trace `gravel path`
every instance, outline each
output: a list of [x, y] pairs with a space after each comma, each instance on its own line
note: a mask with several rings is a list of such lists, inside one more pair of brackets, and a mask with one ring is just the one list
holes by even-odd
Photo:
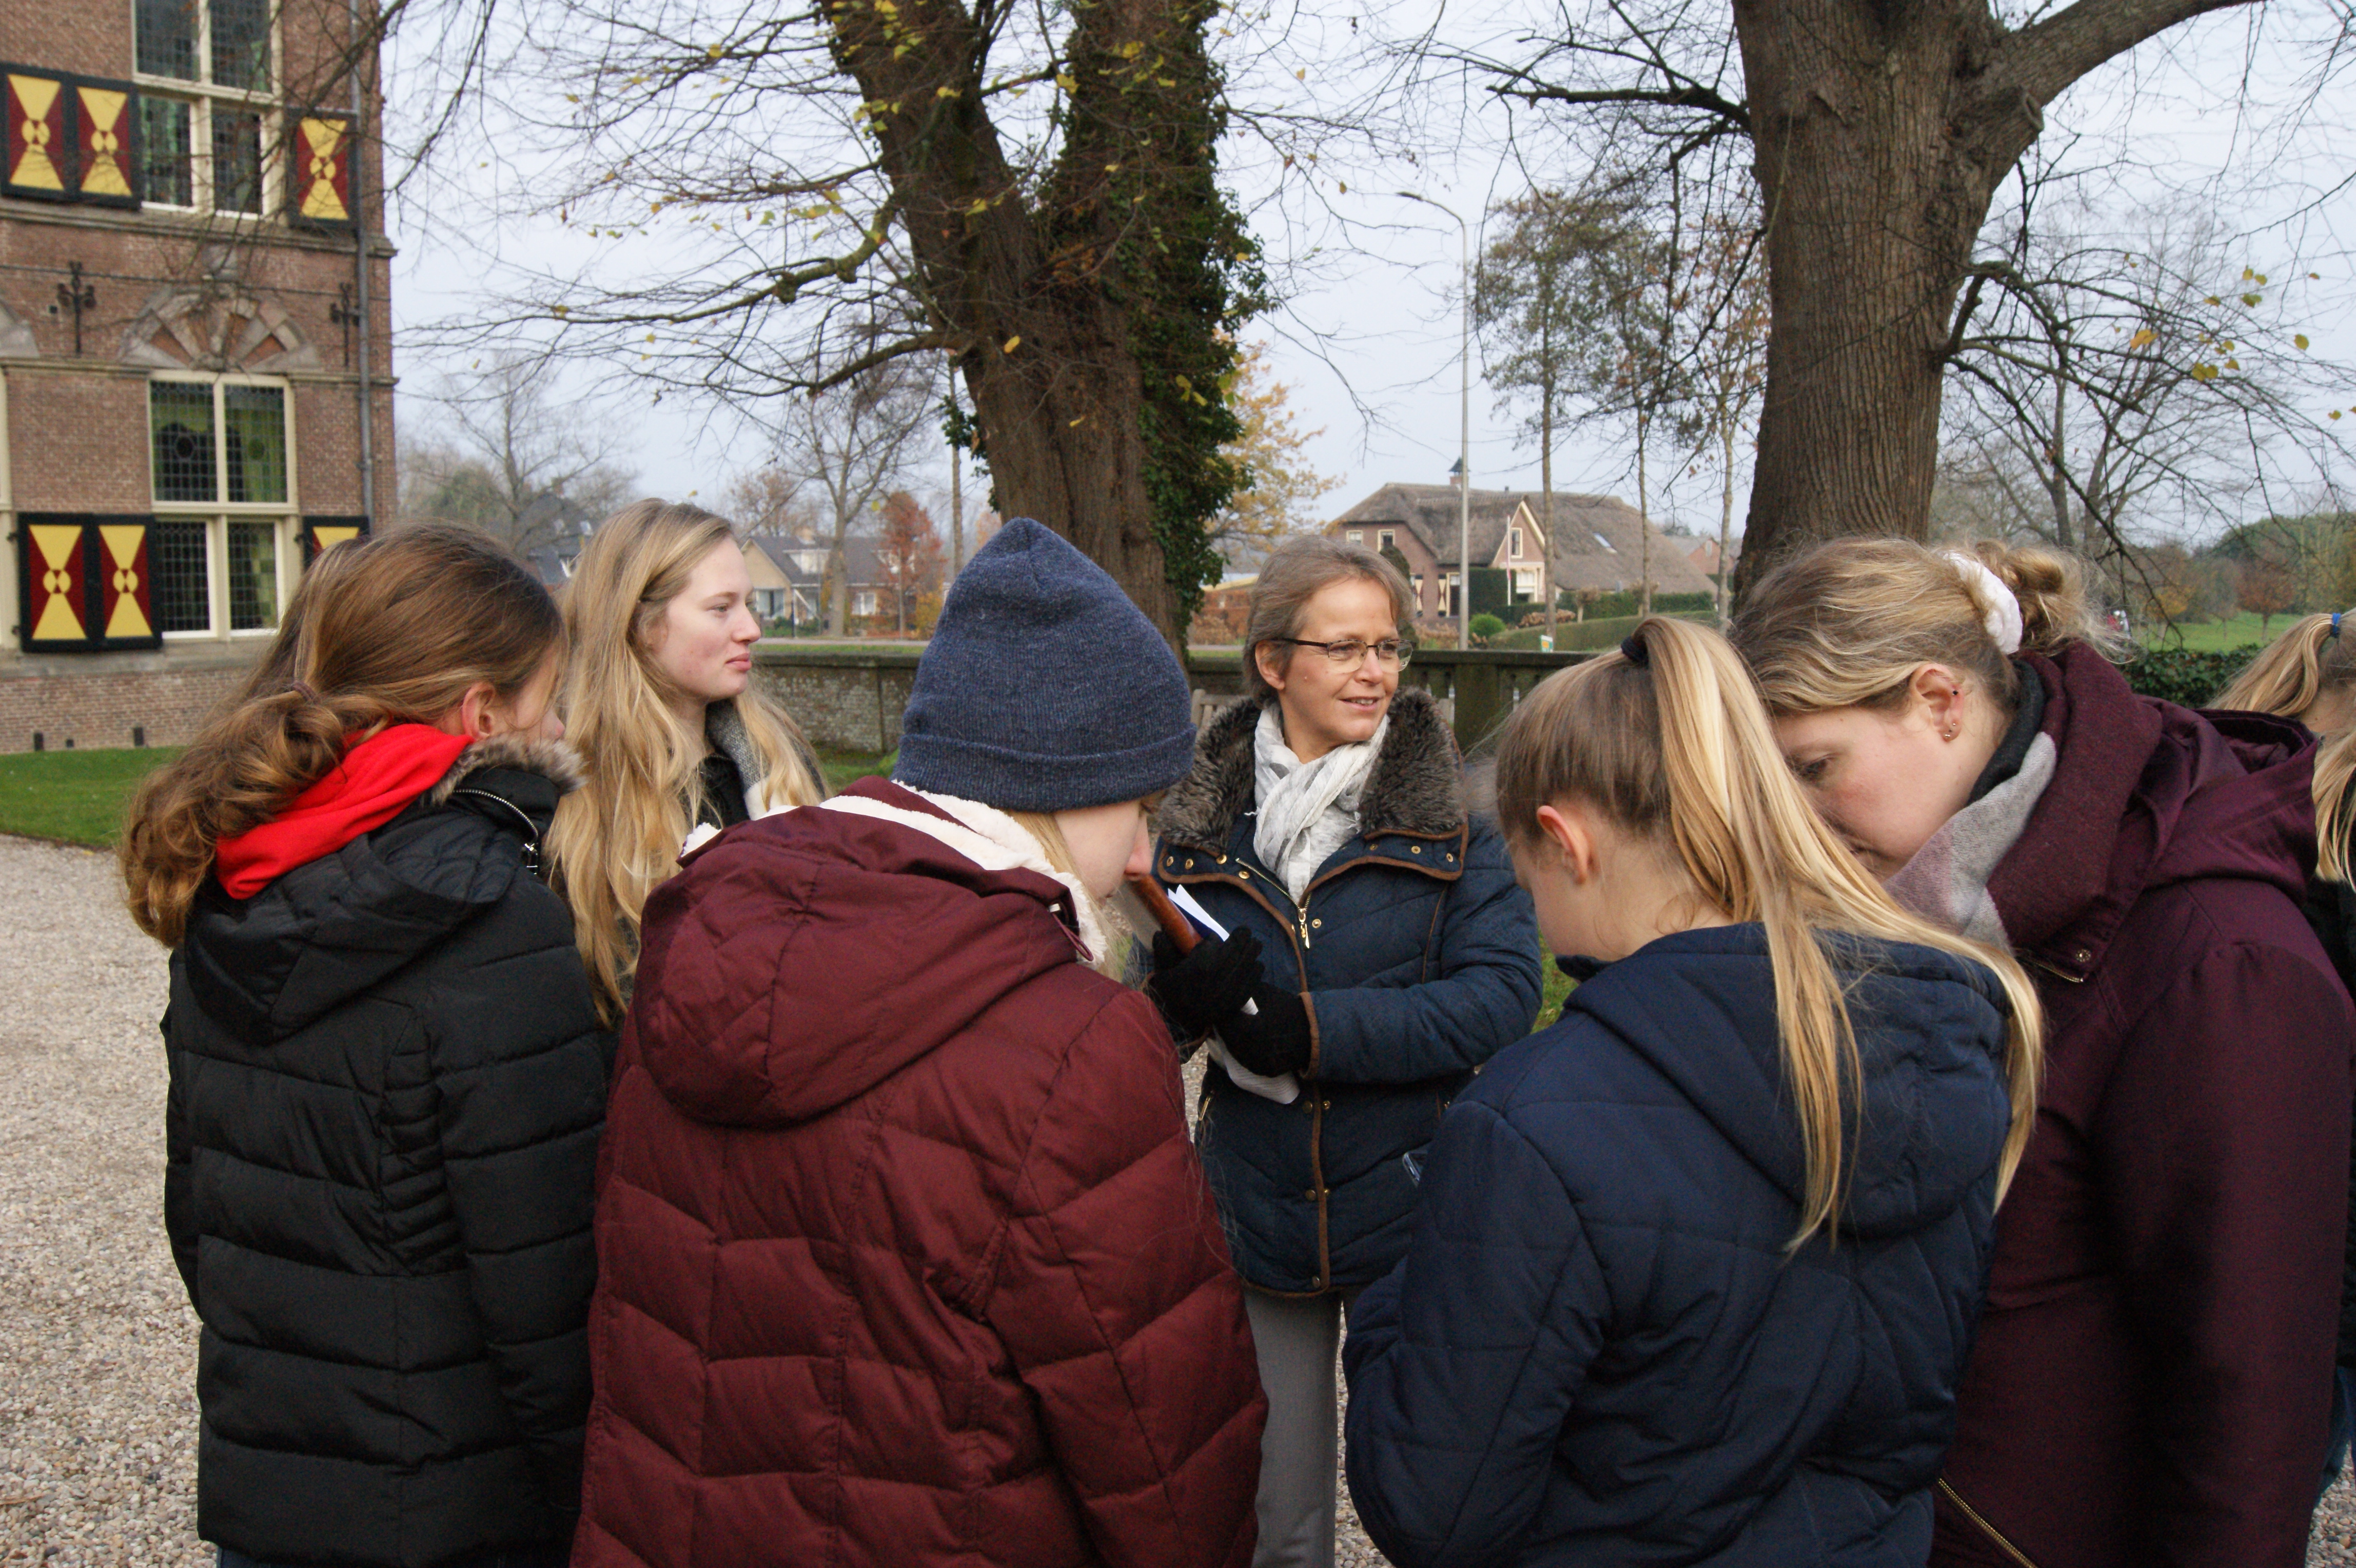
[[[0, 952], [6, 955], [5, 984], [0, 984], [0, 1568], [210, 1568], [213, 1554], [193, 1536], [196, 1328], [160, 1225], [165, 1067], [154, 1026], [166, 1000], [163, 957], [123, 915], [111, 856], [0, 837]], [[2356, 1491], [2336, 1486], [2319, 1514], [2308, 1563], [2356, 1566]], [[1344, 1489], [1338, 1568], [1377, 1568], [1383, 1562], [1358, 1529]]]
[[0, 838], [0, 1564], [187, 1566], [212, 1562], [194, 1538], [195, 1321], [161, 1230], [165, 1065], [155, 1028], [166, 993], [163, 955], [123, 915], [111, 855]]

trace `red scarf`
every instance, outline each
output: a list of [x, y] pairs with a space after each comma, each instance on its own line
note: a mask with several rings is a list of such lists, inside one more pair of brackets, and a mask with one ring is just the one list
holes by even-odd
[[441, 780], [471, 740], [420, 724], [394, 725], [349, 748], [338, 765], [296, 797], [286, 811], [270, 822], [216, 845], [216, 875], [232, 897], [248, 899], [286, 872], [328, 854], [391, 819]]

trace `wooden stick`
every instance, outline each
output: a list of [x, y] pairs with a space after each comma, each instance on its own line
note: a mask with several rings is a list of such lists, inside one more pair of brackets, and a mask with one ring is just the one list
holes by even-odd
[[1161, 886], [1151, 875], [1130, 879], [1129, 885], [1182, 954], [1193, 950], [1201, 940], [1199, 931], [1177, 908]]

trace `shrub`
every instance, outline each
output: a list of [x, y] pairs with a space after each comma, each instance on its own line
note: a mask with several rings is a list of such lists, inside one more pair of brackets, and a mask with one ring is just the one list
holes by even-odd
[[2134, 691], [2193, 708], [2207, 704], [2261, 650], [2258, 644], [2225, 650], [2200, 650], [2179, 648], [2144, 649], [2122, 667], [2122, 672]]
[[1484, 640], [1499, 636], [1506, 629], [1502, 618], [1492, 613], [1483, 612], [1472, 617], [1469, 628], [1472, 637]]

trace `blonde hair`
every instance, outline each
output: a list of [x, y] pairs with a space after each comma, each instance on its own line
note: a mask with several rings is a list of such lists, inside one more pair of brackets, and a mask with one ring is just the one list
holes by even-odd
[[1643, 663], [1617, 652], [1551, 675], [1517, 705], [1503, 729], [1494, 763], [1498, 815], [1509, 844], [1525, 853], [1541, 842], [1537, 809], [1567, 796], [1601, 811], [1617, 826], [1673, 854], [1703, 901], [1730, 920], [1762, 924], [1770, 953], [1782, 1056], [1806, 1153], [1806, 1187], [1794, 1247], [1838, 1224], [1846, 1195], [1846, 1122], [1861, 1112], [1861, 1067], [1844, 989], [1826, 950], [1845, 935], [1934, 948], [1994, 970], [2010, 1005], [2007, 1073], [2013, 1116], [1997, 1172], [1999, 1200], [2018, 1166], [2033, 1119], [2040, 1056], [2040, 1016], [2035, 989], [2011, 955], [1969, 940], [1899, 908], [1819, 821], [1791, 776], [1740, 659], [1716, 632], [1681, 621], [1649, 617], [1634, 631]]
[[[1771, 712], [1782, 714], [1857, 706], [1881, 710], [1902, 703], [1915, 672], [1927, 664], [1942, 664], [1979, 676], [1990, 696], [2007, 714], [2018, 706], [2019, 673], [1985, 625], [1987, 610], [1972, 591], [1975, 575], [1944, 553], [1911, 541], [1890, 538], [1842, 538], [1816, 545], [1773, 570], [1745, 596], [1730, 631]], [[2113, 634], [2098, 621], [2085, 597], [2082, 565], [2072, 557], [2042, 548], [1984, 541], [1955, 547], [1975, 556], [2010, 589], [2021, 607], [2022, 652], [2051, 654], [2074, 640], [2107, 648]]]
[[219, 843], [273, 820], [295, 796], [334, 768], [352, 744], [393, 723], [437, 723], [479, 682], [509, 700], [530, 683], [562, 650], [563, 623], [546, 589], [510, 554], [482, 534], [450, 524], [418, 524], [334, 546], [309, 567], [255, 673], [178, 757], [149, 777], [135, 795], [118, 852], [131, 915], [143, 930], [168, 948], [180, 945], [192, 900], [213, 870]]
[[[703, 794], [699, 763], [707, 747], [671, 708], [675, 691], [660, 671], [649, 638], [671, 599], [684, 590], [695, 566], [716, 548], [740, 542], [729, 521], [694, 506], [647, 499], [628, 506], [599, 526], [584, 547], [563, 596], [572, 651], [565, 717], [568, 737], [586, 761], [588, 783], [561, 804], [550, 837], [553, 883], [573, 909], [577, 941], [603, 1015], [609, 1023], [620, 1015], [636, 961], [638, 926], [648, 895], [670, 875]], [[823, 798], [822, 785], [802, 760], [798, 726], [755, 682], [732, 701], [753, 746], [767, 767], [764, 778], [744, 780], [750, 792], [772, 807], [810, 804]]]
[[[1301, 631], [1309, 601], [1323, 589], [1343, 580], [1365, 580], [1382, 587], [1390, 597], [1394, 626], [1404, 629], [1412, 620], [1414, 607], [1411, 587], [1394, 564], [1368, 546], [1312, 534], [1286, 540], [1269, 557], [1249, 595], [1243, 665], [1248, 693], [1261, 703], [1276, 701], [1278, 693], [1259, 669], [1256, 653], [1263, 643], [1293, 638]], [[1296, 649], [1286, 648], [1286, 669]]]
[[[2262, 651], [2214, 701], [2214, 707], [2268, 714], [2301, 721], [2325, 695], [2356, 682], [2356, 661], [2340, 634], [2338, 616], [2318, 613], [2302, 618]], [[2328, 881], [2351, 882], [2350, 835], [2356, 827], [2356, 800], [2351, 800], [2351, 782], [2356, 782], [2356, 727], [2323, 737], [2314, 763], [2312, 790], [2316, 810], [2319, 875]]]

